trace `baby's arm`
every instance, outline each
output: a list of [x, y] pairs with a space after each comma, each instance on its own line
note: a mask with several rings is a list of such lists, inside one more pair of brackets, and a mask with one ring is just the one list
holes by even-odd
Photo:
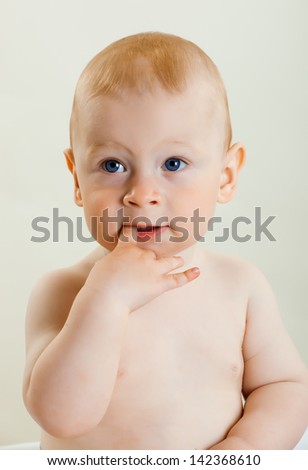
[[246, 401], [243, 416], [230, 431], [225, 440], [212, 447], [212, 449], [292, 449], [300, 439], [308, 424], [308, 377], [307, 370], [286, 331], [280, 318], [276, 301], [268, 283], [262, 274], [257, 270], [253, 270], [251, 278], [252, 283], [252, 292], [248, 306], [246, 329], [243, 347], [243, 355], [245, 364], [243, 382], [243, 395]]
[[37, 286], [30, 299], [27, 316], [27, 356], [24, 380], [24, 401], [30, 413], [46, 432], [60, 438], [74, 438], [85, 434], [98, 425], [104, 415], [109, 404], [116, 378], [128, 314], [132, 312], [167, 290], [179, 287], [196, 278], [199, 274], [190, 269], [182, 273], [167, 274], [171, 271], [183, 265], [183, 259], [178, 257], [157, 258], [154, 252], [140, 248], [134, 243], [130, 228], [125, 228], [129, 242], [119, 242], [115, 250], [97, 262], [92, 269], [84, 285], [76, 289], [63, 271], [51, 275]]
[[82, 287], [75, 299], [71, 298], [76, 292], [69, 293], [70, 289], [75, 290], [76, 281], [69, 271], [60, 270], [45, 275], [34, 288], [29, 301], [26, 323], [26, 367], [24, 377], [24, 400], [29, 412], [42, 428], [50, 434], [60, 438], [73, 438], [82, 435], [95, 425], [98, 419], [104, 412], [109, 401], [115, 379], [121, 344], [127, 316], [125, 307], [113, 299], [99, 299]]

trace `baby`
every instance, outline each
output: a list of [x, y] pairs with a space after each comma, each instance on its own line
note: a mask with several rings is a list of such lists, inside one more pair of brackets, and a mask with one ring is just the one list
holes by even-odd
[[202, 50], [191, 42], [170, 34], [151, 32], [133, 35], [115, 42], [96, 55], [85, 68], [77, 84], [71, 120], [70, 148], [65, 150], [66, 163], [73, 176], [75, 203], [83, 208], [88, 226], [98, 245], [93, 252], [73, 266], [48, 273], [39, 280], [30, 297], [26, 323], [26, 343], [27, 355], [24, 379], [24, 401], [30, 413], [42, 428], [41, 445], [43, 449], [291, 449], [299, 441], [308, 423], [308, 385], [307, 370], [282, 324], [274, 296], [264, 276], [249, 263], [240, 259], [207, 251], [201, 243], [217, 204], [232, 200], [246, 151], [241, 143], [231, 143], [231, 126], [225, 89], [216, 66]]

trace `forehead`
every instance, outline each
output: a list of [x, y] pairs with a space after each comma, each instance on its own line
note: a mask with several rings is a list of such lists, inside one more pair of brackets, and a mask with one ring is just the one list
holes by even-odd
[[97, 144], [103, 139], [132, 141], [139, 138], [153, 143], [166, 137], [193, 139], [210, 138], [217, 129], [217, 119], [221, 114], [221, 108], [216, 90], [209, 84], [200, 79], [192, 80], [182, 93], [170, 93], [158, 85], [153, 92], [145, 91], [141, 93], [130, 90], [124, 91], [119, 98], [104, 96], [98, 96], [85, 103], [78, 112], [78, 138], [86, 147]]

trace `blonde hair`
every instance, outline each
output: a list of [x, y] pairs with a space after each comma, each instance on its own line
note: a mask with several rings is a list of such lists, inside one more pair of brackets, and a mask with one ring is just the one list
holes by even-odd
[[93, 98], [103, 95], [115, 98], [120, 98], [124, 91], [133, 90], [141, 93], [146, 91], [152, 92], [158, 81], [164, 89], [171, 93], [182, 93], [188, 85], [188, 80], [194, 73], [199, 72], [205, 77], [205, 81], [215, 92], [224, 110], [225, 128], [224, 147], [228, 148], [231, 142], [232, 134], [227, 95], [217, 67], [206, 53], [194, 43], [175, 35], [158, 32], [145, 32], [125, 37], [112, 43], [96, 55], [88, 64], [83, 71], [77, 83], [70, 122], [70, 144], [73, 149], [74, 128], [78, 120], [78, 110]]

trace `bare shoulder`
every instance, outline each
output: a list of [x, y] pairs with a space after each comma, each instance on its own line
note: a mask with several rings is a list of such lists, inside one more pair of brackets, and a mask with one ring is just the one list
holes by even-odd
[[77, 263], [71, 266], [50, 271], [41, 276], [35, 284], [30, 295], [27, 312], [27, 326], [37, 325], [42, 327], [47, 325], [51, 328], [58, 329], [62, 327], [68, 315], [71, 306], [77, 294], [84, 284], [96, 260], [105, 255], [105, 251], [95, 250]]
[[270, 283], [266, 276], [261, 269], [256, 266], [251, 262], [245, 259], [239, 257], [217, 253], [211, 253], [209, 258], [214, 270], [219, 278], [224, 280], [225, 285], [232, 289], [233, 292], [236, 292], [244, 298], [246, 302], [246, 308], [247, 326], [252, 325], [256, 326], [258, 324], [259, 328], [267, 328], [271, 325], [277, 325], [281, 321], [279, 310], [278, 303]]
[[250, 299], [250, 297], [256, 289], [257, 285], [266, 284], [268, 283], [262, 271], [251, 262], [243, 258], [237, 256], [215, 252], [207, 252], [205, 258], [205, 266], [208, 266], [212, 274], [224, 280], [225, 283], [230, 283], [231, 287], [236, 286], [238, 291], [245, 292]]

